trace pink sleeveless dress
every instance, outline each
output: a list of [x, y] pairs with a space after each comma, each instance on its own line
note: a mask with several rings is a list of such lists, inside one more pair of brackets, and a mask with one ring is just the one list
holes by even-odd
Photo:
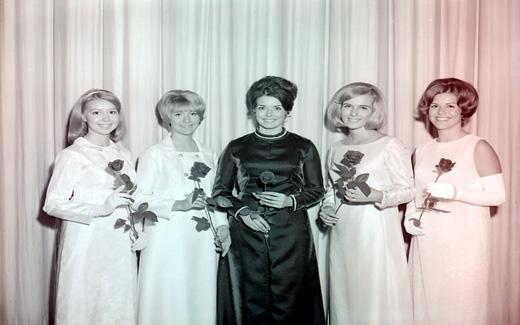
[[[425, 211], [421, 222], [425, 235], [413, 237], [410, 249], [409, 263], [414, 303], [414, 324], [441, 324], [474, 325], [487, 323], [488, 272], [490, 264], [490, 253], [489, 240], [490, 218], [489, 207], [474, 205], [457, 201], [441, 200], [434, 207], [450, 212]], [[474, 161], [475, 146], [482, 139], [473, 135], [467, 135], [454, 141], [442, 143], [434, 139], [416, 149], [415, 180], [416, 193], [415, 202], [417, 208], [424, 206], [425, 193], [424, 189], [428, 183], [434, 182], [438, 174], [435, 167], [441, 158], [449, 159], [456, 163], [452, 170], [440, 176], [438, 182], [446, 182], [465, 189], [482, 190], [482, 185]]]

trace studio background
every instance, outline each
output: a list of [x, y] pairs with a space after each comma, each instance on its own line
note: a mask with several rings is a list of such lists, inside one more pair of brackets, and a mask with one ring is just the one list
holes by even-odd
[[[128, 131], [123, 143], [137, 156], [165, 135], [155, 118], [155, 103], [165, 91], [176, 88], [194, 90], [205, 99], [207, 106], [206, 118], [195, 136], [219, 153], [230, 140], [254, 130], [246, 115], [245, 94], [251, 83], [266, 75], [278, 75], [295, 82], [299, 88], [298, 98], [286, 126], [290, 130], [311, 139], [317, 145], [323, 160], [328, 147], [337, 136], [324, 128], [323, 117], [328, 100], [339, 87], [356, 80], [377, 84], [387, 96], [388, 114], [385, 132], [400, 139], [411, 149], [430, 138], [422, 123], [413, 119], [416, 105], [422, 92], [431, 80], [441, 77], [457, 77], [473, 83], [481, 95], [479, 109], [467, 126], [468, 131], [485, 138], [494, 146], [501, 160], [509, 200], [499, 208], [493, 219], [492, 261], [489, 324], [520, 324], [520, 224], [517, 217], [520, 180], [520, 120], [515, 96], [520, 88], [520, 0], [145, 0], [0, 0], [0, 324], [46, 324], [52, 317], [52, 289], [55, 240], [59, 223], [41, 211], [54, 158], [65, 146], [67, 117], [74, 101], [89, 88], [104, 88], [112, 91], [122, 100]], [[319, 257], [323, 262], [323, 238], [316, 232]]]

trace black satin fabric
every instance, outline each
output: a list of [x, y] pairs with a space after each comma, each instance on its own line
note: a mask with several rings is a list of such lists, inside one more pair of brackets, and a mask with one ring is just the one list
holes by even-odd
[[[213, 196], [225, 196], [233, 202], [233, 207], [229, 210], [232, 245], [227, 257], [220, 260], [219, 269], [217, 318], [219, 324], [325, 324], [316, 258], [311, 230], [306, 208], [319, 202], [324, 194], [320, 160], [317, 150], [310, 140], [288, 132], [279, 138], [266, 139], [253, 133], [232, 141], [220, 157], [214, 188]], [[271, 223], [271, 230], [267, 236], [246, 226], [239, 217], [235, 218], [236, 211], [245, 206], [255, 210], [259, 208], [257, 201], [251, 193], [265, 190], [294, 195], [297, 203], [296, 208], [272, 209], [264, 216]], [[276, 175], [274, 183], [266, 186], [259, 180], [259, 175], [268, 169]], [[235, 188], [237, 196], [232, 195]]]

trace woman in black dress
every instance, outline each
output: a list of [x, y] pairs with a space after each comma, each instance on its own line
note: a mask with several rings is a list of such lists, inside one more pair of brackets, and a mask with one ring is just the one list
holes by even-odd
[[[220, 158], [214, 188], [213, 197], [224, 196], [232, 201], [233, 207], [228, 210], [230, 216], [230, 230], [233, 244], [226, 260], [222, 260], [219, 271], [218, 316], [219, 324], [325, 324], [314, 245], [306, 209], [320, 201], [324, 194], [319, 154], [311, 141], [288, 131], [283, 127], [286, 118], [293, 106], [297, 93], [297, 86], [284, 78], [269, 76], [254, 82], [246, 94], [247, 108], [257, 127], [255, 132], [231, 141]], [[237, 196], [232, 194], [235, 188]]]

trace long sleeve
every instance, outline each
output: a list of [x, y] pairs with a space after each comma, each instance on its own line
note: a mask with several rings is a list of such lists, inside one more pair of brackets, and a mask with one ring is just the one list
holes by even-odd
[[98, 206], [93, 204], [82, 202], [78, 202], [74, 197], [74, 191], [78, 176], [81, 174], [81, 169], [84, 164], [81, 161], [81, 157], [68, 150], [64, 150], [56, 157], [54, 169], [47, 191], [45, 203], [43, 209], [47, 214], [61, 219], [86, 224], [90, 224], [94, 217], [95, 211]]
[[[332, 181], [330, 177], [327, 172], [325, 193], [323, 201], [323, 205], [334, 206], [335, 202], [334, 197], [335, 193]], [[327, 153], [325, 171], [329, 171], [332, 165], [332, 148], [330, 148]]]
[[409, 202], [413, 199], [414, 193], [414, 189], [413, 174], [411, 166], [411, 153], [405, 148], [403, 144], [396, 139], [392, 139], [385, 150], [384, 157], [385, 168], [389, 173], [391, 181], [391, 185], [387, 188], [383, 189], [383, 199], [381, 203], [376, 203], [376, 207], [383, 209], [389, 207], [396, 206], [400, 204]]
[[296, 202], [295, 210], [307, 208], [319, 202], [323, 198], [325, 191], [323, 187], [323, 178], [321, 168], [321, 161], [317, 150], [313, 143], [309, 143], [308, 152], [305, 154], [302, 169], [304, 182], [303, 187], [299, 193], [293, 194]]
[[168, 192], [166, 188], [161, 189], [159, 185], [165, 176], [161, 170], [160, 166], [161, 160], [156, 153], [156, 151], [148, 150], [140, 157], [137, 172], [137, 189], [134, 195], [137, 204], [148, 202], [148, 209], [154, 212], [159, 217], [166, 219], [170, 219], [172, 215], [172, 207], [175, 199], [166, 194]]
[[[228, 225], [228, 222], [227, 213], [223, 212], [224, 211], [215, 210], [213, 214], [213, 221], [214, 225], [216, 228], [222, 225]], [[216, 154], [214, 153], [212, 154], [213, 162], [217, 162], [218, 159]]]
[[221, 196], [230, 200], [233, 205], [228, 211], [231, 215], [235, 216], [238, 211], [247, 206], [242, 201], [233, 195], [233, 191], [237, 177], [237, 168], [235, 160], [232, 153], [231, 145], [228, 145], [221, 155], [219, 160], [212, 195], [214, 197]]

